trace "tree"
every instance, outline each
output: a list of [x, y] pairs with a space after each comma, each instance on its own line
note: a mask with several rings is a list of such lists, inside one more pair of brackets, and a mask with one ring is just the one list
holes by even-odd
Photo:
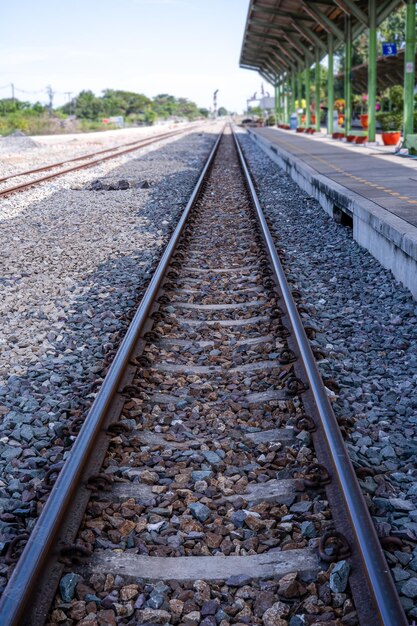
[[210, 113], [208, 109], [206, 108], [199, 108], [198, 110], [200, 115], [206, 118], [208, 117]]
[[406, 7], [404, 6], [392, 12], [386, 20], [380, 25], [380, 36], [383, 41], [390, 43], [396, 43], [398, 47], [401, 47], [405, 40], [406, 12]]
[[223, 107], [219, 107], [218, 112], [218, 116], [224, 116], [228, 115], [228, 113], [227, 109]]
[[259, 106], [255, 106], [257, 107], [249, 107], [247, 111], [245, 112], [249, 115], [252, 115], [262, 117], [263, 115], [263, 111], [261, 107]]
[[100, 116], [104, 115], [105, 112], [103, 108], [102, 100], [94, 95], [94, 93], [90, 90], [83, 90], [77, 95], [76, 101], [75, 112], [76, 116], [84, 119], [95, 120]]
[[165, 119], [171, 116], [176, 114], [176, 102], [174, 97], [167, 94], [159, 94], [153, 98], [152, 103], [152, 108], [157, 114], [159, 118]]
[[145, 114], [151, 106], [151, 100], [143, 94], [132, 92], [118, 90], [104, 89], [102, 100], [104, 109], [108, 115], [114, 116], [117, 115], [122, 115], [127, 116], [137, 114]]

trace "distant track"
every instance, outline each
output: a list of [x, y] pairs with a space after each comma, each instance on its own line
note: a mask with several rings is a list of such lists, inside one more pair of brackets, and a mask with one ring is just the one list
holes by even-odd
[[[36, 179], [6, 188], [0, 191], [0, 196], [6, 196], [20, 191], [24, 191], [43, 182], [71, 172], [91, 167], [107, 160], [113, 159], [159, 141], [183, 134], [189, 131], [189, 126], [188, 128], [159, 134], [149, 138], [127, 143], [114, 147], [83, 155], [48, 165], [21, 172], [4, 177], [0, 179], [0, 183], [16, 178], [54, 169], [54, 168], [61, 167], [67, 164], [88, 159], [93, 159], [85, 163], [54, 172]], [[103, 154], [107, 155], [99, 158], [93, 158]], [[111, 152], [113, 154], [106, 154]]]

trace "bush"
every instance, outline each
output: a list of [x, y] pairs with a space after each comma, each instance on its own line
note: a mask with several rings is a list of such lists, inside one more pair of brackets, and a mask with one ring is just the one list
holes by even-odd
[[389, 91], [390, 98], [393, 106], [397, 111], [401, 111], [403, 107], [404, 101], [404, 91], [403, 86], [397, 85], [390, 88]]
[[267, 119], [266, 120], [266, 126], [274, 126], [276, 123], [276, 119], [274, 115], [269, 115]]
[[376, 113], [376, 119], [381, 125], [382, 132], [397, 131], [401, 130], [403, 125], [403, 117], [402, 113], [386, 112]]

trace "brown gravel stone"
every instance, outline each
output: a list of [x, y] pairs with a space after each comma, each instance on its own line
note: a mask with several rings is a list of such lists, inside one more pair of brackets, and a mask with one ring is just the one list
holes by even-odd
[[138, 595], [138, 585], [132, 584], [121, 588], [120, 592], [120, 596], [121, 600], [126, 601], [130, 600]]
[[298, 574], [294, 573], [291, 573], [284, 576], [280, 579], [278, 589], [278, 593], [282, 596], [289, 599], [299, 597], [305, 595], [307, 592], [306, 588], [300, 583], [296, 579]]
[[157, 473], [149, 471], [150, 470], [144, 470], [140, 475], [140, 481], [145, 484], [153, 485], [153, 484], [157, 483], [159, 478]]
[[106, 609], [108, 610], [102, 610], [97, 613], [97, 619], [100, 626], [116, 626], [116, 620], [114, 611], [110, 609]]
[[63, 610], [57, 609], [55, 609], [52, 613], [51, 618], [53, 622], [60, 623], [66, 621], [67, 617]]
[[205, 535], [205, 540], [208, 547], [212, 549], [218, 548], [222, 542], [223, 539], [222, 535], [213, 533], [208, 531]]
[[269, 591], [262, 591], [257, 593], [255, 598], [254, 605], [254, 614], [258, 617], [262, 617], [265, 612], [274, 604], [275, 596], [273, 592]]
[[68, 616], [72, 619], [77, 621], [82, 619], [85, 617], [86, 613], [86, 602], [84, 601], [77, 601], [71, 605], [71, 607], [68, 612]]
[[163, 624], [171, 621], [171, 615], [167, 611], [157, 609], [145, 608], [139, 612], [139, 619], [145, 622], [150, 621], [148, 622], [153, 622], [159, 624]]
[[288, 606], [281, 602], [275, 602], [262, 616], [264, 626], [282, 626], [281, 621], [285, 624], [287, 623], [285, 620], [281, 620], [282, 617], [287, 615], [290, 610]]
[[175, 615], [181, 616], [182, 612], [183, 612], [184, 602], [178, 599], [172, 599], [169, 601], [170, 609]]

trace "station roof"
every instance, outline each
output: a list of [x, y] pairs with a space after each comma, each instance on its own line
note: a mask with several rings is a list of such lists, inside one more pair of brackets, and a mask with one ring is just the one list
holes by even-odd
[[[240, 59], [240, 67], [256, 70], [273, 85], [280, 76], [288, 72], [297, 71], [313, 64], [315, 60], [316, 49], [319, 51], [320, 59], [326, 56], [328, 47], [328, 35], [333, 34], [335, 49], [343, 44], [346, 16], [350, 15], [353, 39], [368, 27], [368, 0], [250, 0]], [[377, 24], [381, 23], [402, 0], [379, 0], [377, 4]]]
[[[395, 85], [402, 85], [404, 80], [404, 49], [400, 49], [396, 56], [384, 57], [382, 56], [377, 58], [377, 86], [380, 91]], [[368, 64], [362, 64], [352, 68], [352, 83], [354, 88], [366, 92], [368, 88]], [[336, 78], [343, 78], [344, 73], [339, 73]], [[417, 66], [417, 54], [416, 52], [415, 61]]]

